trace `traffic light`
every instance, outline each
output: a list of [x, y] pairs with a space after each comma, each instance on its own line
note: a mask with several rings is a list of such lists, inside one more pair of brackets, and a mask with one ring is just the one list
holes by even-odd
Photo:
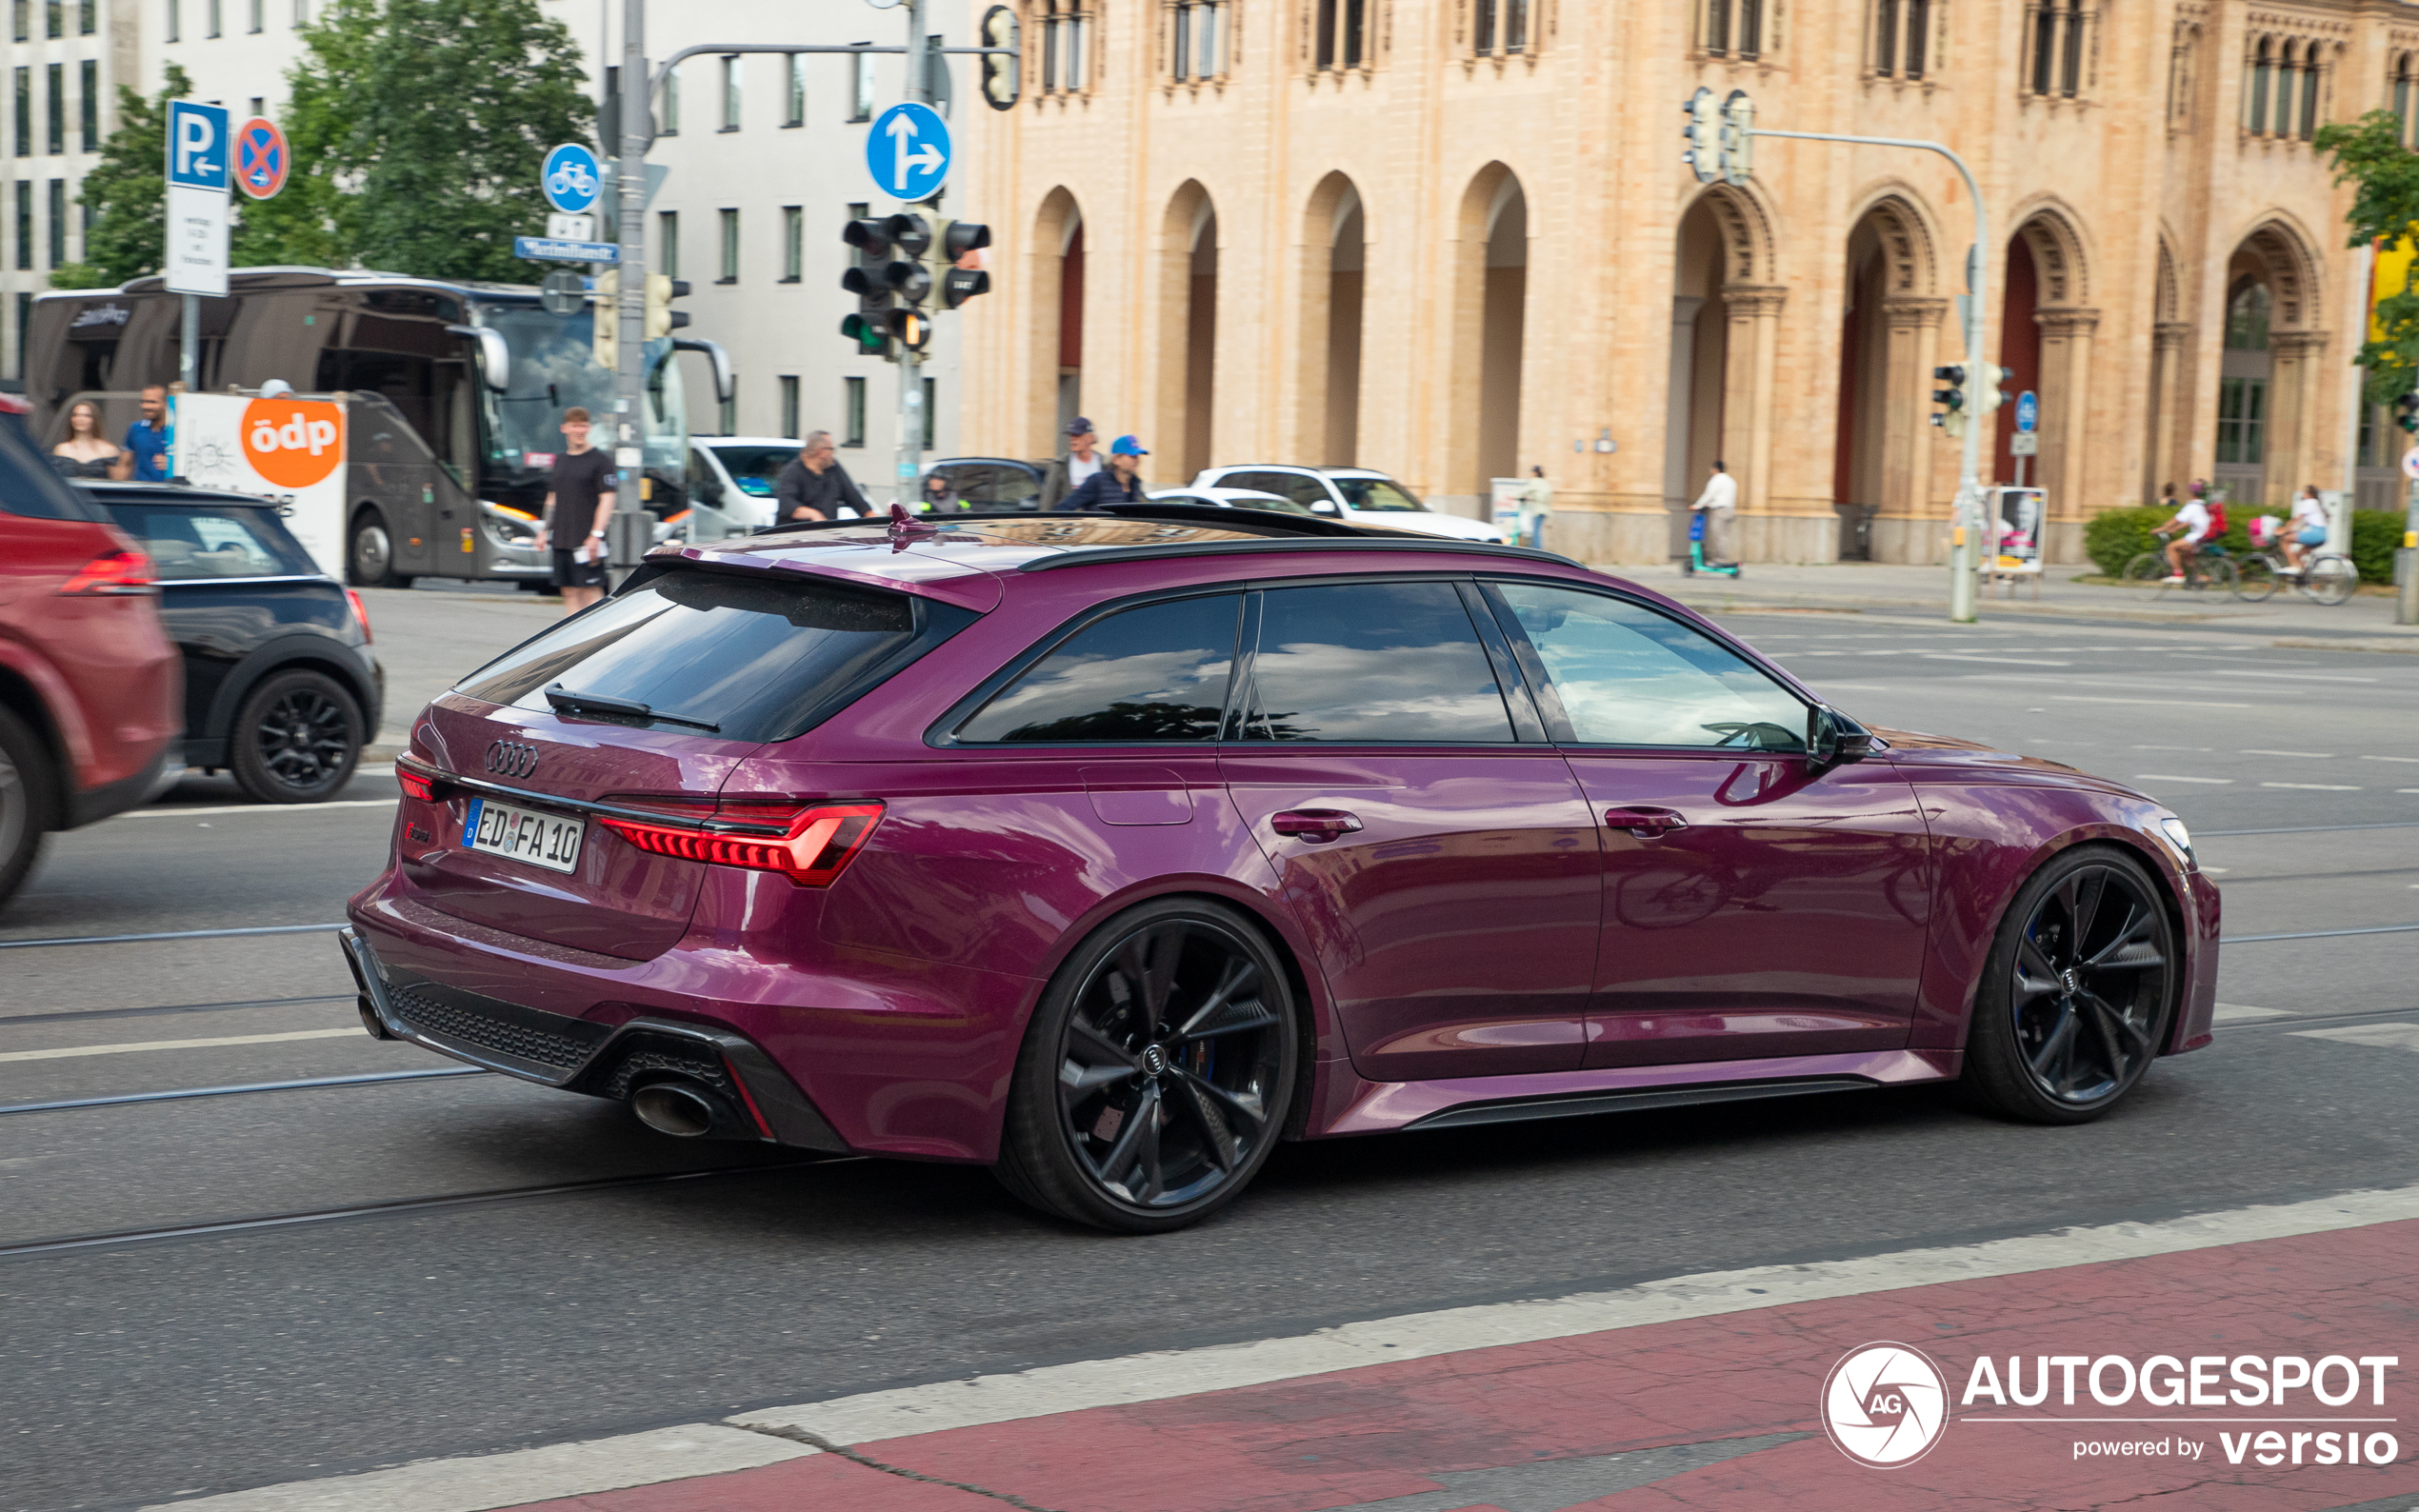
[[672, 330], [690, 326], [690, 318], [687, 312], [670, 308], [671, 299], [686, 297], [690, 291], [690, 283], [658, 273], [650, 273], [648, 277], [643, 328], [646, 339], [650, 341], [668, 336]]
[[889, 358], [892, 357], [888, 315], [894, 297], [890, 288], [876, 278], [878, 271], [891, 257], [891, 247], [883, 218], [851, 219], [844, 229], [843, 240], [857, 250], [857, 261], [843, 273], [843, 288], [859, 296], [859, 311], [845, 317], [840, 327], [842, 334], [855, 343], [859, 356]]
[[2407, 433], [2419, 434], [2419, 390], [2402, 396], [2395, 401], [2396, 424]]
[[1986, 364], [1981, 368], [1981, 382], [1977, 395], [1976, 415], [1988, 415], [2011, 399], [2003, 387], [2013, 374], [2010, 369], [2001, 366]]
[[1683, 155], [1683, 162], [1690, 166], [1699, 183], [1711, 183], [1721, 176], [1721, 106], [1709, 89], [1701, 86], [1682, 107], [1688, 121], [1683, 132], [1689, 148]]
[[990, 279], [972, 254], [992, 245], [990, 227], [979, 223], [956, 221], [944, 223], [933, 260], [938, 271], [944, 308], [957, 309], [969, 299], [990, 292]]
[[1004, 49], [1013, 55], [986, 54], [980, 58], [980, 90], [987, 104], [995, 110], [1012, 109], [1021, 96], [1021, 28], [1014, 10], [1005, 5], [993, 5], [986, 11], [976, 31], [982, 46], [988, 49]]
[[1934, 390], [1931, 398], [1934, 403], [1945, 407], [1946, 412], [1931, 416], [1932, 422], [1951, 437], [1962, 437], [1968, 422], [1966, 410], [1967, 399], [1964, 388], [1967, 373], [1962, 364], [1935, 367], [1932, 375], [1934, 380], [1948, 386]]
[[594, 358], [598, 365], [610, 370], [618, 368], [618, 330], [619, 325], [618, 270], [609, 270], [595, 277], [591, 308], [593, 324], [592, 344]]
[[1723, 103], [1720, 129], [1720, 172], [1725, 181], [1733, 186], [1745, 186], [1751, 174], [1751, 131], [1755, 112], [1751, 99], [1744, 90], [1734, 90]]
[[887, 311], [888, 333], [896, 340], [904, 351], [922, 351], [929, 344], [933, 330], [930, 314], [918, 308], [907, 307]]

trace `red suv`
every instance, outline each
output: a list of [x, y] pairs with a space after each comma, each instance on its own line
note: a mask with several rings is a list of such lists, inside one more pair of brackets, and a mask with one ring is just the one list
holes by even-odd
[[0, 417], [0, 904], [6, 904], [29, 876], [48, 831], [90, 824], [146, 800], [167, 774], [181, 728], [180, 656], [161, 627], [149, 561], [98, 508], [57, 476], [29, 442], [18, 420]]

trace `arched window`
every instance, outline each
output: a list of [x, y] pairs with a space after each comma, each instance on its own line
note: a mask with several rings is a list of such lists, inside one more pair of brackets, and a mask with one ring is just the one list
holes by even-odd
[[2302, 76], [2298, 133], [2300, 140], [2309, 141], [2314, 138], [2318, 121], [2318, 103], [2321, 70], [2320, 44], [2314, 40], [2305, 44]]
[[1094, 32], [1095, 13], [1089, 0], [1039, 0], [1040, 93], [1044, 94], [1081, 92], [1090, 84], [1090, 51]]
[[1482, 58], [1519, 55], [1532, 50], [1531, 30], [1531, 0], [1474, 0], [1472, 40], [1473, 51]]
[[2412, 115], [2414, 82], [2413, 58], [2412, 53], [2405, 52], [2394, 55], [2389, 77], [2391, 112], [2399, 124], [2399, 139], [2407, 147], [2412, 142]]
[[1361, 70], [1373, 62], [1373, 50], [1369, 44], [1371, 15], [1377, 8], [1368, 0], [1313, 0], [1316, 32], [1313, 43], [1313, 68], [1318, 70]]
[[2085, 0], [2031, 0], [2029, 89], [2034, 95], [2074, 98], [2082, 94], [2084, 61], [2089, 50], [2089, 31], [2096, 13], [2085, 9]]
[[2252, 133], [2264, 133], [2268, 129], [2271, 75], [2274, 70], [2274, 42], [2264, 35], [2256, 43], [2249, 78], [2246, 126]]
[[1704, 0], [1703, 26], [1704, 50], [1709, 54], [1748, 61], [1757, 60], [1767, 52], [1765, 0]]
[[1875, 0], [1873, 32], [1873, 70], [1877, 75], [1913, 81], [1925, 78], [1928, 63], [1930, 0]]
[[1171, 77], [1177, 82], [1206, 82], [1226, 76], [1230, 51], [1229, 32], [1234, 0], [1170, 0], [1169, 20], [1171, 48]]

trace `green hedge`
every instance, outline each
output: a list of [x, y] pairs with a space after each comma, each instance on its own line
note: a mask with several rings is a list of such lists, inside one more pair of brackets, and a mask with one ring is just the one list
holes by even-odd
[[[2161, 545], [2151, 530], [2171, 517], [2171, 511], [2155, 506], [2109, 509], [2086, 522], [2085, 552], [2103, 574], [2115, 577], [2133, 557]], [[2364, 583], [2391, 583], [2393, 551], [2400, 542], [2404, 517], [2400, 510], [2359, 510], [2351, 512], [2352, 538], [2349, 554]], [[2237, 555], [2249, 553], [2248, 522], [2253, 511], [2229, 504], [2229, 528], [2222, 540]]]

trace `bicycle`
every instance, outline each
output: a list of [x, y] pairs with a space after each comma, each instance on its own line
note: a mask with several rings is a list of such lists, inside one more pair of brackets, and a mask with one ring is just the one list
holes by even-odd
[[2332, 607], [2343, 604], [2352, 596], [2360, 578], [2356, 567], [2348, 557], [2339, 553], [2313, 554], [2304, 569], [2293, 569], [2280, 547], [2254, 551], [2235, 564], [2237, 598], [2247, 602], [2263, 602], [2275, 595], [2280, 580], [2290, 585], [2294, 591], [2321, 605]]
[[2138, 554], [2127, 563], [2119, 578], [2128, 586], [2161, 589], [2179, 587], [2189, 592], [2211, 589], [2223, 592], [2233, 588], [2237, 579], [2236, 565], [2221, 544], [2205, 542], [2199, 550], [2184, 558], [2184, 580], [2181, 584], [2169, 583], [2169, 565], [2163, 550], [2154, 549]]

